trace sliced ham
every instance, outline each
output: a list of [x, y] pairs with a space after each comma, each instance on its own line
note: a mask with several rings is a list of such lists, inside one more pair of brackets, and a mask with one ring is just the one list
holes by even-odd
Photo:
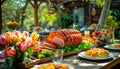
[[64, 46], [64, 40], [63, 39], [58, 37], [54, 37], [52, 41], [53, 42], [59, 46], [62, 46], [60, 47]]
[[56, 45], [51, 44], [53, 43], [43, 42], [44, 45], [49, 47], [52, 48], [56, 48]]

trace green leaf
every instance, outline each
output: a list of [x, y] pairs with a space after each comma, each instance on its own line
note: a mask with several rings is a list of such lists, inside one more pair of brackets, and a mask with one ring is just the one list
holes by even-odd
[[32, 56], [34, 51], [31, 45], [26, 51], [27, 52], [27, 56]]

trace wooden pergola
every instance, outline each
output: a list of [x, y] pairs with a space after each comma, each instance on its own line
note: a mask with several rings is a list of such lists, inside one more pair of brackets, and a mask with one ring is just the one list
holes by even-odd
[[64, 0], [28, 0], [28, 1], [34, 9], [34, 26], [38, 26], [38, 9], [41, 3], [44, 2], [59, 3], [64, 2]]

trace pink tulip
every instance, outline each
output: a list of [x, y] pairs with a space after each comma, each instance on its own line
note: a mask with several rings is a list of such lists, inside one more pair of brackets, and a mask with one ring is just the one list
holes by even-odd
[[27, 48], [28, 47], [32, 45], [32, 38], [28, 37], [27, 37], [25, 41], [25, 43], [27, 44]]
[[5, 36], [3, 35], [1, 35], [0, 38], [0, 43], [4, 45], [7, 43], [7, 40]]
[[16, 55], [16, 51], [14, 47], [11, 47], [9, 46], [5, 48], [5, 49], [7, 56], [13, 57], [12, 56]]
[[29, 37], [29, 32], [25, 31], [22, 32], [22, 33], [24, 37]]
[[18, 36], [22, 33], [21, 32], [16, 30], [15, 30], [11, 33], [13, 33]]
[[23, 42], [19, 43], [21, 44], [18, 44], [21, 51], [25, 51], [27, 48], [27, 44]]

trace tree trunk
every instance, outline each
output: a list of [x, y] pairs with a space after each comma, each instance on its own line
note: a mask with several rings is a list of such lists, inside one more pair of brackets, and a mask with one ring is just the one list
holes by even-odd
[[28, 2], [27, 0], [24, 7], [22, 7], [22, 11], [21, 15], [22, 13], [21, 22], [21, 26], [20, 26], [23, 31], [24, 27], [24, 20], [26, 15], [25, 15], [27, 4], [28, 6]]
[[37, 26], [38, 24], [38, 5], [37, 7], [38, 3], [37, 5], [37, 0], [34, 0], [34, 26]]
[[102, 27], [103, 28], [104, 23], [108, 15], [108, 12], [111, 4], [111, 0], [103, 0], [105, 1], [103, 6], [102, 10], [98, 24], [95, 31], [99, 31]]

